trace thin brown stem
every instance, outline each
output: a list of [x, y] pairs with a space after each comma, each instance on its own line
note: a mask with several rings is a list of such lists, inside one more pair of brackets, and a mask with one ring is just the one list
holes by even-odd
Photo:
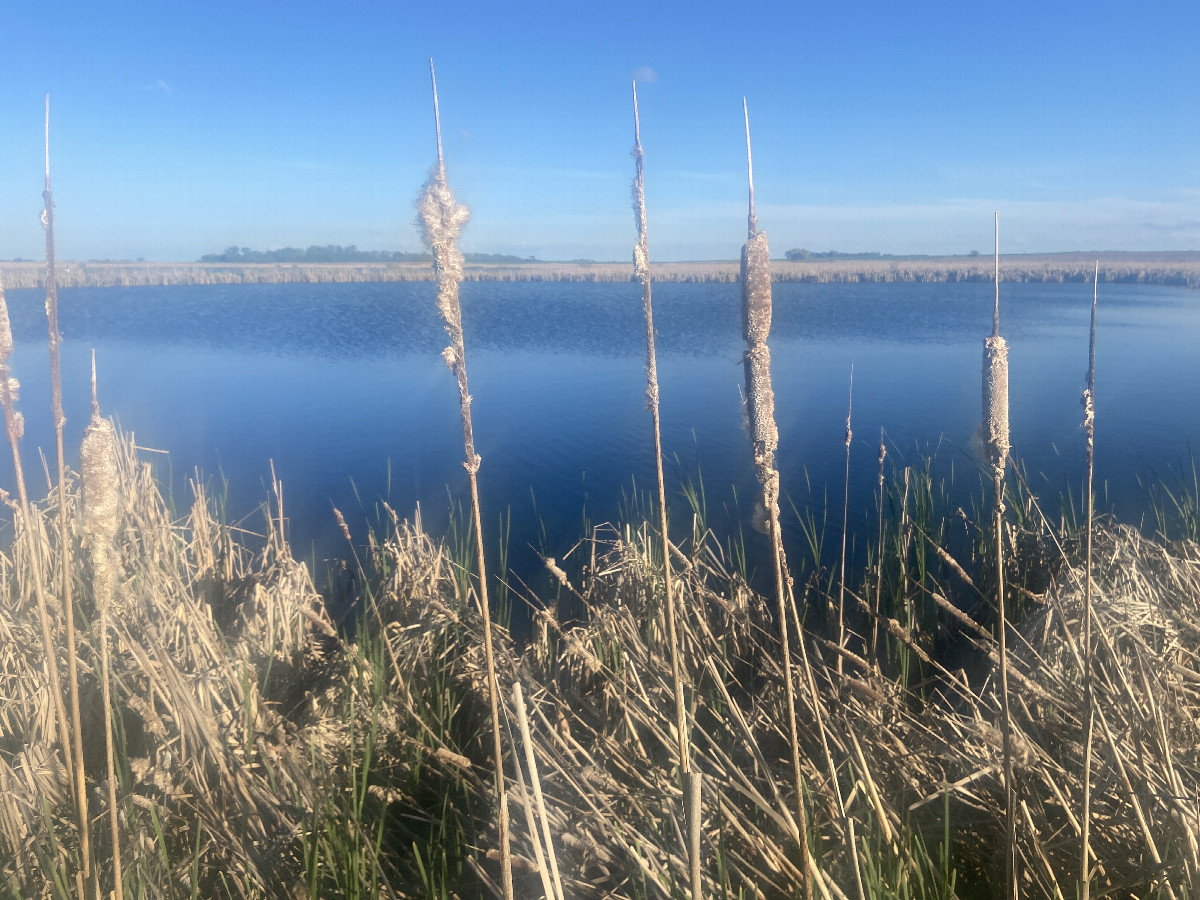
[[[845, 431], [845, 471], [843, 516], [839, 584], [837, 638], [839, 650], [845, 647], [845, 612], [844, 608], [845, 590], [845, 574], [847, 543], [849, 487], [850, 479], [850, 454], [853, 434], [851, 425], [853, 394], [853, 364], [850, 371], [850, 382]], [[839, 653], [836, 662], [836, 669], [839, 676], [843, 673], [843, 656]]]
[[112, 722], [112, 705], [110, 679], [110, 656], [108, 642], [108, 615], [107, 611], [100, 614], [100, 632], [102, 680], [102, 700], [104, 709], [109, 825], [111, 831], [114, 890], [115, 900], [123, 900], [123, 878], [120, 839], [119, 808], [118, 804], [114, 741]]
[[871, 636], [868, 649], [868, 657], [873, 665], [878, 666], [877, 655], [883, 574], [884, 548], [885, 463], [887, 452], [883, 429], [881, 427], [878, 455], [878, 473], [877, 477], [878, 497], [878, 523], [876, 580], [872, 611]]
[[1087, 472], [1086, 489], [1086, 522], [1085, 579], [1083, 629], [1083, 660], [1084, 666], [1083, 685], [1085, 694], [1083, 796], [1081, 823], [1080, 900], [1090, 900], [1090, 834], [1092, 779], [1095, 721], [1093, 677], [1092, 627], [1093, 621], [1093, 587], [1092, 568], [1094, 501], [1094, 429], [1096, 316], [1098, 296], [1098, 260], [1094, 276], [1094, 288], [1091, 312], [1087, 385], [1083, 398]]
[[998, 211], [994, 215], [994, 226], [995, 248], [994, 258], [995, 262], [995, 275], [994, 279], [995, 293], [993, 319], [993, 336], [999, 336], [999, 285], [1000, 281], [999, 270], [998, 215]]
[[995, 542], [997, 566], [998, 650], [1002, 716], [1003, 776], [1005, 795], [1006, 849], [1006, 896], [1011, 900], [1018, 898], [1017, 848], [1016, 839], [1016, 794], [1014, 781], [1012, 739], [1012, 720], [1009, 691], [1007, 644], [1006, 636], [1007, 622], [1005, 591], [1003, 541], [1003, 476], [998, 472], [994, 476]]
[[[48, 342], [51, 372], [52, 401], [55, 431], [59, 511], [58, 524], [59, 556], [59, 583], [64, 619], [72, 743], [65, 755], [70, 768], [80, 834], [82, 873], [85, 881], [91, 882], [91, 861], [87, 788], [83, 762], [82, 731], [80, 721], [78, 677], [68, 524], [64, 440], [65, 416], [63, 412], [60, 351], [61, 337], [58, 326], [58, 316], [54, 237], [54, 207], [50, 178], [49, 135], [49, 94], [45, 97], [45, 176], [43, 222], [45, 234], [46, 262], [46, 309], [48, 320]], [[92, 892], [98, 896], [98, 887], [92, 884]]]
[[746, 137], [748, 186], [748, 238], [753, 236], [758, 230], [755, 206], [754, 188], [751, 143], [748, 116], [748, 109], [745, 97], [743, 97], [743, 107]]

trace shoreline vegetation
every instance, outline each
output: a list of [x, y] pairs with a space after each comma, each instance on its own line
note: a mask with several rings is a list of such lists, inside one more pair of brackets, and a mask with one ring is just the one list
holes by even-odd
[[[87, 287], [360, 282], [415, 282], [435, 280], [429, 262], [329, 263], [84, 262], [59, 261], [55, 279], [60, 288]], [[1001, 255], [999, 276], [1006, 282], [1091, 283], [1098, 261], [1101, 282], [1179, 286], [1200, 290], [1200, 251], [1124, 252]], [[952, 256], [870, 259], [771, 260], [771, 281], [816, 283], [891, 282], [930, 283], [989, 282], [996, 276], [989, 256]], [[636, 279], [629, 262], [569, 262], [467, 263], [463, 267], [463, 281], [628, 282]], [[741, 266], [737, 260], [655, 263], [653, 277], [656, 282], [706, 282], [737, 283]], [[0, 261], [0, 277], [8, 289], [45, 288], [45, 263], [30, 261]]]
[[[953, 270], [837, 262], [776, 263], [777, 278], [863, 273], [996, 281], [992, 334], [984, 340], [980, 490], [969, 511], [953, 505], [928, 460], [913, 466], [879, 457], [878, 529], [861, 565], [833, 572], [819, 510], [807, 509], [807, 539], [783, 548], [769, 344], [772, 263], [755, 215], [747, 114], [748, 233], [741, 268], [746, 408], [760, 512], [733, 535], [710, 531], [702, 489], [635, 498], [621, 520], [555, 536], [549, 586], [537, 592], [506, 573], [508, 533], [483, 527], [458, 285], [464, 272], [456, 238], [470, 213], [453, 199], [442, 158], [418, 202], [447, 336], [443, 360], [457, 380], [472, 511], [441, 540], [384, 504], [373, 532], [354, 531], [338, 510], [352, 619], [335, 618], [333, 586], [322, 592], [289, 546], [282, 486], [272, 471], [260, 534], [226, 522], [210, 486], [195, 478], [189, 509], [172, 508], [136, 442], [102, 419], [95, 366], [79, 476], [64, 469], [54, 290], [131, 268], [54, 263], [48, 129], [45, 210], [49, 343], [59, 450], [44, 500], [30, 500], [21, 463], [24, 428], [7, 306], [0, 285], [0, 399], [19, 495], [0, 494], [13, 518], [13, 542], [0, 553], [0, 899], [385, 898], [600, 900], [947, 900], [998, 897], [1130, 896], [1179, 900], [1200, 890], [1200, 484], [1195, 468], [1147, 490], [1155, 528], [1141, 531], [1093, 514], [1091, 459], [1097, 360], [1094, 317], [1084, 406], [1090, 479], [1083, 509], [1069, 496], [1047, 516], [1009, 446], [1007, 342], [1000, 336], [1000, 278], [1083, 270], [1095, 303], [1105, 259], [1018, 270], [997, 255]], [[730, 263], [650, 266], [640, 154], [634, 192], [647, 337], [647, 398], [657, 411], [650, 283], [690, 272], [739, 280]], [[773, 579], [749, 568], [748, 540], [771, 543]], [[142, 264], [142, 273], [198, 273], [214, 279], [224, 268]], [[266, 266], [224, 276], [303, 274], [309, 267]], [[315, 272], [396, 274], [409, 269], [332, 266]], [[521, 641], [508, 628], [521, 606], [530, 628]], [[1148, 265], [1122, 257], [1129, 279], [1145, 280]]]

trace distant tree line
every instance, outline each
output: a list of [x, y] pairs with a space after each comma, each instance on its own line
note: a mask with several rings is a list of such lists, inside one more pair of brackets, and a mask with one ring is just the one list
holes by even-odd
[[[343, 246], [336, 245], [314, 246], [304, 249], [289, 247], [276, 250], [259, 251], [246, 247], [231, 246], [222, 252], [203, 255], [198, 261], [208, 263], [300, 263], [431, 262], [431, 255], [423, 252], [418, 253], [397, 251], [359, 250], [355, 245]], [[536, 261], [534, 257], [523, 258], [514, 255], [475, 253], [465, 253], [465, 262], [486, 264], [501, 263], [516, 263]]]
[[825, 259], [882, 259], [891, 257], [877, 252], [848, 253], [835, 251], [815, 252], [803, 248], [787, 250], [784, 257], [789, 261], [803, 261]]

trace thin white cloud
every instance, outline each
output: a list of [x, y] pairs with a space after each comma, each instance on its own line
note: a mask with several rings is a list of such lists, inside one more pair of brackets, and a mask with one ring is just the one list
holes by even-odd
[[157, 79], [154, 83], [145, 85], [145, 90], [151, 92], [165, 93], [167, 94], [174, 93], [172, 88], [164, 79]]
[[632, 77], [635, 82], [642, 83], [654, 83], [658, 80], [656, 72], [650, 66], [640, 66], [634, 70]]

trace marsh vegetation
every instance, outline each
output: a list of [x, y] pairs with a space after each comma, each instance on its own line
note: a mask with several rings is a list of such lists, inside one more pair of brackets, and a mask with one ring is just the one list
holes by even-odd
[[[22, 462], [23, 425], [7, 308], [0, 293], [0, 391], [18, 488], [12, 544], [0, 558], [0, 894], [15, 897], [569, 897], [872, 898], [1102, 895], [1188, 897], [1200, 886], [1200, 504], [1194, 477], [1151, 490], [1152, 523], [1140, 530], [1094, 514], [1090, 483], [1085, 505], [1046, 506], [1009, 453], [1007, 348], [1000, 334], [1000, 265], [995, 320], [986, 341], [977, 503], [953, 504], [931, 467], [879, 453], [873, 529], [852, 564], [830, 565], [814, 527], [808, 552], [783, 542], [770, 358], [773, 266], [751, 204], [742, 266], [744, 366], [750, 444], [745, 457], [762, 492], [749, 529], [715, 534], [702, 490], [636, 496], [622, 521], [589, 526], [566, 553], [542, 559], [551, 587], [537, 592], [484, 566], [497, 535], [480, 515], [476, 482], [489, 474], [475, 451], [459, 284], [468, 275], [455, 239], [468, 214], [453, 198], [441, 151], [420, 203], [450, 345], [443, 357], [456, 383], [472, 502], [446, 538], [427, 533], [419, 515], [387, 507], [374, 530], [361, 532], [336, 511], [353, 577], [353, 612], [338, 619], [287, 541], [284, 491], [275, 479], [256, 529], [225, 521], [206, 481], [194, 479], [185, 509], [173, 508], [132, 436], [119, 434], [102, 418], [103, 378], [96, 382], [80, 475], [60, 466], [44, 501], [29, 498]], [[645, 313], [649, 417], [645, 443], [661, 462], [654, 335], [647, 210], [638, 202], [636, 260]], [[1104, 359], [1092, 349], [1085, 408], [1090, 456]], [[755, 540], [766, 546], [771, 578], [758, 580], [747, 563]], [[517, 608], [528, 625], [519, 641], [509, 627]]]

